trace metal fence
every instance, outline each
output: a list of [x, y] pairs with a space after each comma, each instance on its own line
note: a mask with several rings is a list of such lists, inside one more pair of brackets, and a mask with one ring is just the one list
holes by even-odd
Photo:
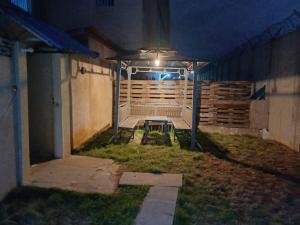
[[[237, 77], [228, 75], [226, 76], [223, 75], [224, 71], [224, 67], [230, 67], [232, 59], [237, 58], [239, 59], [241, 55], [248, 51], [252, 51], [255, 49], [282, 37], [299, 29], [300, 29], [300, 12], [294, 10], [292, 14], [278, 23], [272, 25], [266, 29], [260, 34], [248, 40], [243, 44], [224, 56], [209, 64], [200, 70], [198, 75], [200, 80], [214, 80], [218, 81], [223, 80], [238, 80]], [[242, 80], [246, 79], [241, 77], [241, 81]]]

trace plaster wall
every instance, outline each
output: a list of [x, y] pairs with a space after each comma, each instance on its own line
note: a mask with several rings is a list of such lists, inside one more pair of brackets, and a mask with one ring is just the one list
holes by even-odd
[[[267, 128], [270, 133], [270, 138], [279, 141], [295, 150], [300, 151], [300, 29], [283, 37], [250, 50], [245, 51], [240, 55], [236, 55], [223, 62], [218, 65], [223, 67], [222, 71], [227, 74], [220, 77], [231, 80], [253, 80], [253, 94], [264, 89], [265, 99], [253, 102], [251, 106], [251, 128]], [[217, 70], [219, 66], [211, 68], [207, 73], [214, 73], [210, 70]]]
[[[30, 88], [30, 109], [31, 149], [32, 161], [37, 158], [36, 162], [48, 160], [52, 158], [64, 158], [69, 156], [72, 148], [76, 148], [96, 133], [112, 124], [113, 84], [112, 71], [109, 64], [105, 63], [101, 64], [99, 61], [77, 56], [77, 57], [64, 54], [33, 54], [30, 58], [29, 74], [32, 88]], [[84, 67], [88, 72], [83, 75], [80, 71], [80, 67]], [[103, 53], [108, 54], [111, 52], [107, 49], [103, 48]], [[100, 46], [93, 46], [96, 48]]]
[[[110, 68], [93, 64], [77, 59], [71, 59], [72, 75], [72, 130], [73, 148], [76, 148], [93, 135], [99, 131], [107, 127], [112, 125], [113, 93], [113, 77], [111, 76], [112, 72]], [[82, 67], [86, 68], [87, 72], [86, 74], [81, 74], [79, 70]]]
[[37, 163], [50, 160], [54, 158], [66, 158], [70, 153], [71, 146], [70, 133], [70, 84], [69, 59], [67, 55], [61, 54], [35, 54], [28, 55], [29, 99], [29, 106], [30, 148], [31, 164]]
[[61, 88], [61, 99], [62, 103], [63, 103], [61, 108], [62, 126], [62, 147], [63, 151], [59, 151], [61, 152], [57, 154], [61, 158], [65, 158], [69, 156], [71, 152], [71, 109], [71, 78], [69, 62], [69, 56], [65, 55], [64, 55], [60, 58], [61, 78], [61, 83], [60, 81]]
[[28, 95], [29, 103], [29, 128], [30, 136], [29, 134], [30, 146], [30, 154], [31, 164], [39, 163], [40, 162], [50, 160], [54, 158], [54, 119], [53, 96], [53, 77], [52, 58], [51, 54], [30, 54], [28, 57], [28, 85], [29, 97]]
[[289, 34], [288, 36], [287, 36], [274, 42], [273, 44], [271, 74], [267, 81], [267, 92], [269, 104], [269, 130], [273, 138], [289, 146], [298, 151], [300, 151], [300, 80], [300, 31]]
[[[16, 174], [15, 136], [14, 125], [15, 122], [14, 117], [15, 95], [12, 91], [13, 80], [11, 70], [11, 58], [4, 56], [0, 56], [0, 120], [0, 200], [13, 188], [17, 185]], [[12, 101], [13, 98], [12, 104], [8, 104]]]

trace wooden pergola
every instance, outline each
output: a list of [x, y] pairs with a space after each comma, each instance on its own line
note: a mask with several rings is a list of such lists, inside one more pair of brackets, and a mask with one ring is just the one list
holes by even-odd
[[[199, 93], [201, 93], [197, 75], [198, 69], [206, 63], [202, 61], [200, 62], [194, 59], [178, 55], [177, 52], [167, 49], [159, 50], [140, 50], [134, 54], [117, 56], [109, 59], [117, 62], [114, 106], [114, 138], [116, 142], [119, 137], [119, 128], [125, 128], [134, 130], [139, 121], [153, 120], [160, 120], [161, 116], [165, 116], [162, 110], [166, 111], [166, 107], [174, 107], [174, 105], [153, 103], [149, 106], [154, 110], [143, 111], [140, 117], [131, 111], [137, 111], [137, 106], [133, 106], [131, 98], [132, 86], [132, 78], [136, 73], [156, 72], [173, 74], [171, 73], [181, 74], [184, 78], [184, 85], [181, 105], [176, 105], [177, 108], [181, 109], [180, 113], [170, 114], [169, 111], [167, 119], [173, 126], [174, 130], [191, 130], [191, 148], [195, 150], [196, 146], [197, 116], [200, 102]], [[122, 70], [126, 70], [128, 75], [126, 83], [127, 87], [127, 95], [126, 102], [121, 105], [120, 102], [120, 87]], [[193, 77], [192, 106], [186, 106], [187, 99], [188, 84], [189, 77]], [[140, 111], [150, 105], [146, 102], [144, 106], [139, 108]]]

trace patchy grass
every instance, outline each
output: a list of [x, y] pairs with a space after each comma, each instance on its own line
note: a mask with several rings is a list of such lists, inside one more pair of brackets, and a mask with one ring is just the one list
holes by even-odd
[[[184, 172], [188, 173], [195, 168], [199, 162], [203, 159], [203, 153], [198, 152], [186, 151], [181, 150], [178, 143], [171, 142], [166, 146], [161, 144], [164, 136], [155, 131], [150, 133], [149, 144], [143, 145], [140, 144], [142, 139], [143, 131], [137, 130], [135, 135], [135, 139], [128, 143], [121, 143], [117, 145], [111, 144], [104, 145], [101, 143], [100, 147], [93, 145], [93, 148], [89, 149], [85, 145], [76, 150], [76, 153], [81, 155], [112, 159], [124, 165], [130, 171], [141, 172], [174, 173], [180, 173]], [[101, 135], [107, 136], [104, 134], [100, 134], [99, 139], [101, 139]], [[155, 142], [154, 137], [158, 138]], [[98, 141], [99, 144], [102, 141]]]
[[[163, 136], [160, 132], [151, 131], [149, 140], [146, 145], [141, 145], [143, 131], [137, 131], [134, 140], [130, 139], [131, 134], [123, 130], [120, 143], [116, 145], [111, 144], [113, 131], [109, 130], [103, 133], [95, 135], [92, 139], [75, 151], [76, 154], [113, 159], [123, 165], [123, 169], [128, 171], [180, 173], [184, 173], [184, 184], [180, 191], [178, 198], [174, 225], [300, 225], [300, 154], [293, 151], [281, 144], [249, 136], [198, 133], [197, 138], [203, 149], [202, 151], [189, 151], [190, 136], [184, 133], [180, 134], [178, 142], [174, 142], [170, 132], [168, 146], [162, 145]], [[70, 224], [83, 225], [104, 224], [111, 225], [115, 224], [122, 225], [132, 224], [141, 203], [145, 196], [148, 189], [144, 187], [122, 187], [119, 192], [113, 195], [82, 194], [49, 189], [26, 188], [18, 189], [10, 194], [0, 206], [0, 225], [9, 225], [16, 224], [49, 225]]]
[[178, 199], [175, 218], [175, 225], [204, 224], [217, 225], [221, 224], [256, 225], [274, 224], [295, 225], [300, 224], [300, 154], [293, 151], [281, 144], [248, 136], [209, 134], [198, 133], [198, 140], [204, 151], [189, 151], [187, 147], [190, 140], [188, 135], [182, 133], [178, 142], [174, 142], [171, 137], [168, 146], [161, 146], [162, 135], [156, 132], [152, 133], [151, 137], [158, 140], [151, 140], [147, 145], [141, 145], [142, 132], [137, 130], [135, 140], [130, 140], [130, 135], [124, 132], [119, 145], [113, 145], [105, 141], [111, 138], [112, 131], [110, 130], [96, 136], [87, 144], [76, 150], [76, 154], [113, 159], [124, 166], [124, 171], [184, 173], [184, 185], [181, 189]]
[[120, 192], [113, 195], [85, 194], [51, 189], [29, 188], [23, 188], [17, 189], [9, 194], [6, 198], [0, 205], [0, 225], [60, 225], [58, 224], [70, 225], [132, 225], [140, 206], [149, 188], [140, 186], [138, 187], [131, 187], [125, 186], [120, 189]]

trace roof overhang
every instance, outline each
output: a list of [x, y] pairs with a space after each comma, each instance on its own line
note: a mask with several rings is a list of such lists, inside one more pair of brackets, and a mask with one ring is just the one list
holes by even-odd
[[114, 57], [108, 58], [106, 59], [108, 60], [121, 61], [125, 62], [128, 66], [138, 66], [140, 67], [145, 66], [149, 66], [153, 65], [155, 60], [159, 60], [161, 64], [160, 66], [163, 67], [190, 67], [190, 65], [194, 62], [196, 62], [202, 64], [207, 64], [206, 60], [197, 59], [180, 55], [176, 50], [158, 48], [160, 49], [141, 49], [130, 54], [120, 55]]
[[79, 54], [94, 58], [97, 58], [99, 55], [99, 53], [92, 51], [74, 39], [68, 34], [64, 31], [35, 18], [26, 12], [11, 4], [1, 3], [0, 1], [0, 12], [11, 19], [15, 22], [20, 26], [40, 40], [49, 46], [49, 47], [54, 48], [62, 52]]

